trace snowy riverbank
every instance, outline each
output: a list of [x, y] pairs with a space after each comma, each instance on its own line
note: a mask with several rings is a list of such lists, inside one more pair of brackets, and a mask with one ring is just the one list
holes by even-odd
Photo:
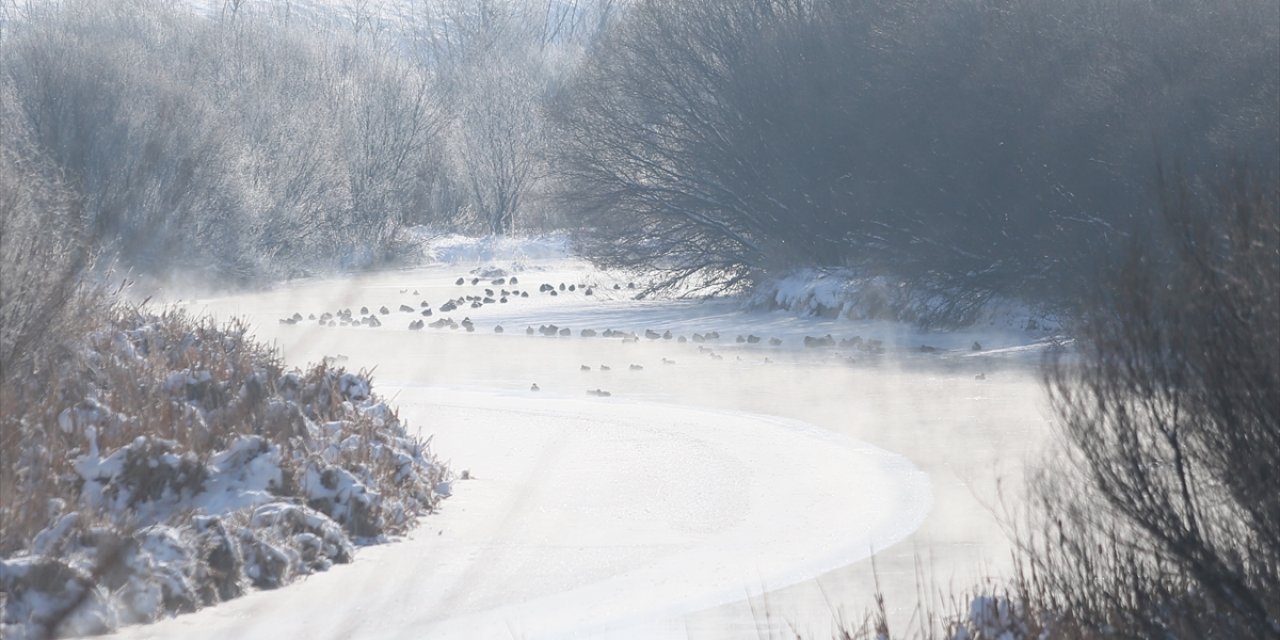
[[[575, 633], [726, 638], [753, 616], [745, 596], [768, 597], [786, 621], [801, 618], [822, 637], [834, 619], [821, 591], [838, 602], [869, 603], [867, 555], [874, 550], [891, 595], [914, 592], [912, 548], [924, 544], [952, 576], [1006, 560], [1005, 539], [974, 494], [1038, 445], [1045, 422], [1038, 412], [1039, 384], [1028, 372], [1045, 346], [1040, 335], [989, 327], [965, 332], [924, 331], [906, 324], [744, 309], [740, 299], [686, 300], [635, 299], [629, 274], [601, 272], [572, 257], [531, 258], [465, 248], [448, 260], [425, 267], [326, 280], [296, 281], [270, 292], [183, 300], [193, 312], [246, 317], [294, 363], [343, 353], [351, 367], [376, 367], [381, 386], [414, 424], [429, 424], [436, 452], [477, 479], [456, 484], [454, 497], [412, 541], [376, 549], [349, 569], [307, 581], [304, 591], [321, 595], [349, 576], [372, 594], [344, 609], [319, 612], [315, 625], [278, 617], [315, 599], [289, 588], [152, 628], [129, 630], [128, 638], [195, 633], [205, 626], [233, 633], [258, 633], [248, 620], [268, 620], [263, 632], [409, 634], [428, 628], [440, 632], [514, 620], [528, 637]], [[918, 527], [897, 545], [868, 544], [864, 527], [890, 514], [858, 507], [875, 495], [900, 495], [902, 478], [863, 484], [867, 463], [853, 458], [826, 466], [806, 462], [805, 439], [775, 427], [778, 418], [901, 456], [922, 474], [933, 498]], [[742, 534], [737, 563], [732, 577], [698, 563], [667, 561], [746, 521], [766, 522]], [[783, 543], [791, 527], [823, 513], [845, 519], [806, 527], [807, 542]], [[702, 518], [699, 526], [673, 539], [656, 523], [677, 521]], [[742, 438], [758, 436], [761, 451], [724, 457]], [[562, 402], [575, 408], [552, 421], [541, 411]], [[829, 559], [830, 563], [800, 563], [791, 550]], [[831, 334], [833, 343], [807, 347], [804, 338]], [[591, 532], [624, 529], [607, 544]], [[883, 347], [873, 351], [852, 346], [858, 337]], [[382, 577], [388, 566], [407, 567], [392, 580]], [[636, 404], [646, 408], [639, 419], [623, 419]], [[353, 310], [349, 316], [320, 320], [335, 309]], [[755, 573], [762, 557], [777, 571]], [[572, 606], [579, 595], [590, 607]]]
[[[993, 478], [1010, 441], [1018, 451], [1037, 442], [1033, 384], [1023, 369], [1045, 344], [1039, 333], [999, 326], [947, 332], [925, 331], [907, 324], [744, 308], [744, 299], [638, 299], [631, 275], [599, 271], [567, 255], [560, 241], [446, 239], [434, 245], [435, 264], [420, 268], [291, 282], [257, 293], [169, 300], [193, 314], [243, 321], [284, 358], [277, 369], [258, 377], [268, 394], [227, 382], [227, 367], [187, 363], [180, 356], [197, 342], [186, 334], [139, 343], [128, 335], [102, 344], [145, 354], [146, 376], [180, 416], [203, 416], [206, 425], [241, 414], [222, 406], [248, 396], [303, 419], [208, 446], [177, 472], [201, 478], [200, 486], [132, 485], [133, 469], [168, 471], [185, 453], [166, 441], [172, 422], [152, 422], [148, 438], [91, 442], [88, 430], [123, 412], [118, 401], [97, 401], [110, 409], [71, 421], [71, 475], [88, 488], [78, 503], [145, 516], [127, 538], [138, 586], [96, 575], [104, 554], [79, 515], [59, 520], [66, 531], [41, 534], [39, 548], [67, 550], [68, 567], [94, 596], [94, 625], [150, 621], [244, 594], [243, 598], [159, 624], [127, 627], [125, 637], [228, 635], [388, 636], [422, 630], [464, 636], [478, 628], [519, 628], [525, 636], [596, 635], [702, 637], [685, 626], [718, 610], [735, 621], [744, 595], [798, 612], [814, 601], [804, 587], [825, 575], [866, 574], [858, 565], [872, 553], [892, 572], [900, 572], [896, 542], [930, 540], [953, 565], [969, 567], [1003, 552], [969, 487]], [[433, 450], [473, 475], [429, 525], [395, 544], [365, 548], [358, 563], [280, 591], [255, 591], [351, 558], [352, 542], [381, 539], [360, 518], [362, 499], [388, 501], [388, 494], [339, 481], [353, 475], [366, 488], [382, 480], [357, 457], [373, 451], [366, 430], [379, 421], [409, 440], [433, 434]], [[338, 372], [287, 373], [308, 361], [378, 370], [379, 386], [404, 413], [373, 400], [366, 378]], [[223, 572], [211, 552], [238, 557], [229, 592], [170, 597]], [[10, 610], [26, 616], [42, 595], [30, 589]], [[439, 476], [427, 486], [431, 499], [446, 492]], [[367, 597], [346, 594], [357, 576]], [[739, 623], [719, 619], [718, 638]], [[836, 597], [856, 602], [866, 596], [857, 590]], [[193, 519], [176, 515], [196, 506], [204, 510]], [[342, 467], [327, 476], [321, 462]]]
[[382, 541], [408, 530], [448, 492], [447, 473], [422, 440], [406, 431], [395, 411], [374, 395], [369, 377], [321, 365], [305, 371], [281, 367], [271, 352], [256, 345], [242, 326], [217, 327], [172, 313], [158, 316], [122, 312], [90, 335], [74, 362], [49, 390], [14, 400], [24, 408], [23, 439], [12, 460], [6, 454], [6, 481], [21, 485], [23, 494], [5, 508], [5, 537], [12, 550], [0, 560], [3, 637], [16, 639], [101, 633], [125, 624], [151, 621], [239, 597], [251, 588], [272, 589], [352, 559], [356, 545]]

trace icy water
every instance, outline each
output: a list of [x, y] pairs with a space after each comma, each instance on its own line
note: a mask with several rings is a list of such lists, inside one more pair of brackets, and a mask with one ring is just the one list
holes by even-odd
[[[516, 284], [496, 285], [464, 264], [294, 284], [255, 294], [181, 300], [193, 312], [245, 318], [295, 366], [332, 356], [349, 368], [373, 368], [376, 388], [433, 441], [436, 452], [476, 478], [454, 482], [454, 496], [409, 539], [361, 550], [356, 562], [275, 592], [261, 592], [194, 614], [121, 633], [126, 637], [670, 637], [675, 638], [830, 637], [838, 620], [862, 621], [878, 581], [897, 629], [911, 626], [920, 590], [964, 591], [1007, 565], [1009, 547], [998, 520], [1000, 482], [1007, 499], [1017, 498], [1024, 466], [1046, 442], [1047, 424], [1035, 371], [1037, 348], [1029, 335], [1002, 330], [927, 335], [898, 325], [805, 319], [781, 312], [743, 312], [732, 302], [636, 301], [624, 282], [563, 260], [525, 265]], [[308, 315], [366, 306], [382, 327], [322, 327]], [[873, 355], [852, 347], [806, 349], [803, 337], [882, 339], [886, 353]], [[483, 295], [493, 292], [494, 303], [441, 312], [446, 299]], [[410, 321], [472, 320], [475, 328], [409, 330]], [[580, 336], [583, 329], [635, 332], [640, 340]], [[549, 323], [570, 329], [571, 336], [525, 335]], [[714, 330], [720, 339], [702, 343], [678, 339]], [[592, 292], [560, 290], [561, 283], [590, 285]], [[502, 289], [530, 292], [499, 303]], [[278, 322], [296, 312], [305, 319], [294, 326]], [[537, 291], [544, 282], [557, 287], [555, 296]], [[434, 315], [419, 315], [425, 300]]]

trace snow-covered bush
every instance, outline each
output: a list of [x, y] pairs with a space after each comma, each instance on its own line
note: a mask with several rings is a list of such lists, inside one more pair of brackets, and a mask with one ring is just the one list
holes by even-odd
[[305, 371], [283, 369], [274, 352], [253, 341], [242, 325], [217, 326], [172, 312], [158, 315], [118, 308], [104, 319], [85, 318], [80, 339], [66, 342], [71, 358], [40, 387], [5, 378], [5, 413], [0, 417], [5, 465], [0, 466], [0, 589], [6, 596], [0, 619], [4, 637], [41, 637], [49, 633], [83, 634], [187, 611], [241, 595], [248, 586], [270, 589], [352, 558], [355, 543], [378, 541], [407, 530], [442, 497], [435, 489], [448, 475], [423, 441], [409, 432], [392, 409], [378, 399], [369, 376], [319, 365]]
[[17, 640], [40, 640], [51, 635], [87, 635], [107, 632], [116, 627], [119, 621], [106, 588], [100, 584], [89, 574], [72, 566], [62, 559], [45, 556], [26, 556], [0, 560], [0, 593], [5, 594], [0, 630], [6, 638]]

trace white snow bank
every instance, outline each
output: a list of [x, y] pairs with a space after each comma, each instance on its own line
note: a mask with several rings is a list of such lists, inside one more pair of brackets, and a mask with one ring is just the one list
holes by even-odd
[[952, 325], [1034, 332], [1041, 335], [1061, 331], [1061, 322], [1054, 315], [1013, 300], [998, 298], [981, 298], [968, 294], [947, 295], [925, 290], [882, 276], [864, 276], [847, 269], [827, 269], [805, 268], [757, 283], [754, 290], [746, 299], [748, 308], [789, 310], [806, 316], [858, 320], [889, 320], [928, 325]]
[[471, 237], [457, 234], [433, 235], [429, 230], [419, 227], [409, 230], [410, 237], [422, 244], [426, 258], [432, 263], [466, 266], [490, 264], [515, 266], [517, 271], [522, 266], [535, 261], [560, 260], [568, 258], [571, 254], [568, 237], [563, 234], [536, 236]]

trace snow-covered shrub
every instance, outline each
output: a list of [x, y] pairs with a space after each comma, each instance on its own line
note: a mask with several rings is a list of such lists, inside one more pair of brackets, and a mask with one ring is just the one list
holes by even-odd
[[271, 535], [262, 537], [286, 542], [283, 546], [296, 549], [303, 568], [323, 570], [328, 568], [332, 563], [345, 563], [350, 561], [354, 552], [352, 544], [341, 527], [326, 515], [306, 507], [284, 503], [272, 503], [254, 509], [250, 522], [251, 528], [256, 532], [269, 531]]
[[[156, 315], [119, 309], [106, 318], [87, 323], [72, 347], [69, 364], [49, 374], [47, 387], [7, 383], [0, 433], [21, 436], [4, 442], [5, 464], [0, 466], [5, 501], [0, 504], [0, 586], [5, 596], [4, 637], [40, 637], [51, 631], [85, 633], [187, 611], [241, 595], [247, 587], [272, 588], [353, 558], [354, 542], [378, 541], [407, 530], [443, 496], [435, 491], [448, 472], [431, 454], [426, 442], [410, 433], [392, 409], [378, 399], [368, 375], [321, 366], [286, 372], [274, 352], [255, 343], [241, 325], [218, 326], [173, 312]], [[55, 590], [54, 576], [68, 586]]]
[[191, 503], [195, 496], [204, 491], [208, 471], [193, 452], [179, 453], [176, 442], [144, 436], [137, 437], [132, 443], [104, 457], [98, 455], [95, 428], [88, 427], [90, 452], [76, 460], [75, 469], [81, 480], [80, 501], [84, 507], [109, 513], [131, 513], [131, 517], [146, 522], [155, 521]]
[[374, 512], [376, 498], [355, 474], [337, 465], [331, 465], [318, 458], [310, 461], [304, 471], [300, 489], [310, 505], [351, 529], [355, 534], [364, 536], [377, 535], [378, 529]]
[[114, 588], [115, 597], [119, 599], [122, 622], [151, 622], [168, 613], [195, 611], [202, 603], [197, 585], [199, 556], [190, 534], [172, 527], [156, 525], [138, 531], [129, 540], [121, 554], [119, 563], [103, 574], [104, 583]]
[[202, 559], [201, 567], [202, 576], [199, 581], [202, 591], [202, 600], [207, 603], [214, 603], [238, 597], [244, 593], [244, 579], [247, 574], [244, 554], [239, 537], [235, 534], [236, 528], [227, 524], [221, 516], [197, 516], [192, 518], [191, 524], [197, 538], [197, 546]]
[[0, 636], [14, 640], [40, 640], [51, 635], [87, 635], [108, 632], [119, 624], [116, 611], [109, 603], [110, 597], [106, 589], [85, 572], [60, 559], [46, 556], [25, 556], [0, 560], [0, 593], [5, 594], [3, 616], [0, 620]]

